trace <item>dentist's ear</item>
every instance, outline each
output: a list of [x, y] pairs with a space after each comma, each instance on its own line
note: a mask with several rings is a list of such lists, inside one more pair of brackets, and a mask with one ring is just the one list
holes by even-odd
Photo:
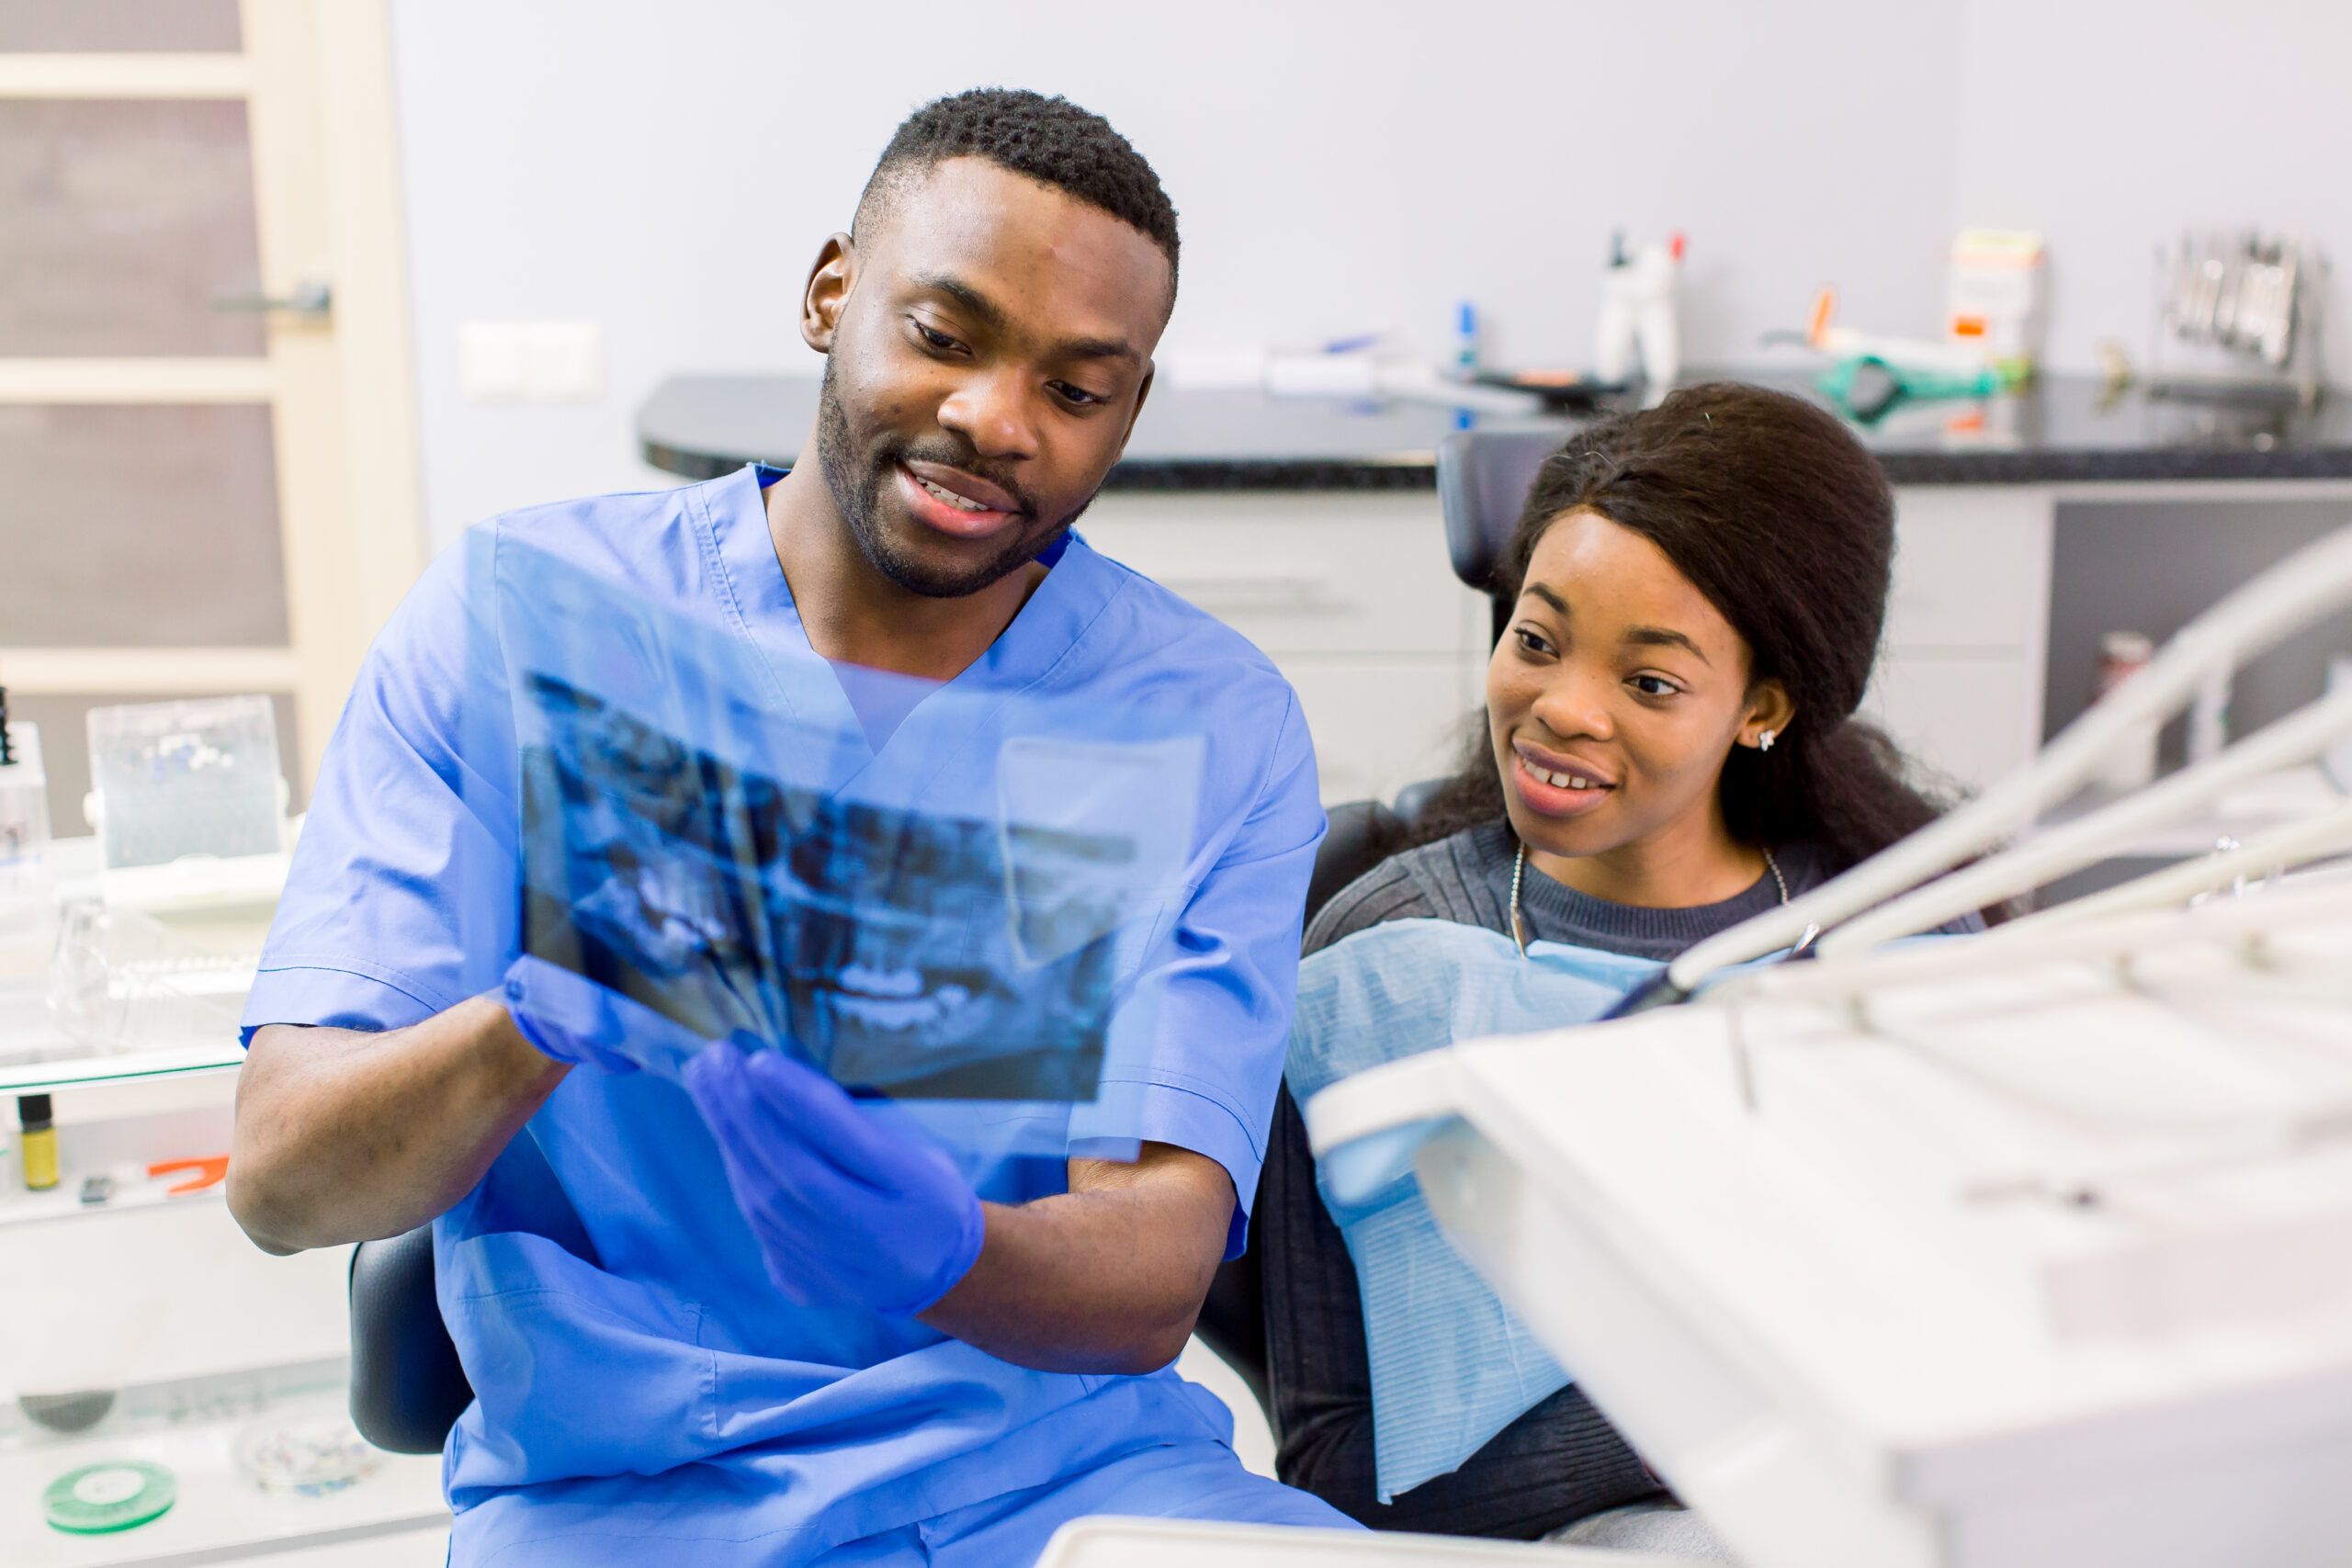
[[852, 235], [837, 231], [823, 242], [805, 286], [799, 323], [804, 343], [820, 353], [831, 353], [842, 314], [854, 283], [856, 262]]

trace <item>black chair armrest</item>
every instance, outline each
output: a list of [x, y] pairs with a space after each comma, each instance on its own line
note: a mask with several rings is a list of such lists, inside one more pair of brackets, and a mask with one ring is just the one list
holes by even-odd
[[354, 1251], [350, 1266], [348, 1296], [351, 1323], [350, 1415], [360, 1434], [374, 1446], [400, 1454], [440, 1453], [452, 1427], [475, 1396], [436, 1303], [431, 1225], [395, 1237], [362, 1243]]

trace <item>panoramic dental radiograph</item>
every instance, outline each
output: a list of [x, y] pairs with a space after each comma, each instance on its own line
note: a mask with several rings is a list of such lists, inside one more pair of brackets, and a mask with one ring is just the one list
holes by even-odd
[[831, 667], [690, 625], [581, 570], [507, 541], [491, 558], [496, 660], [475, 663], [502, 676], [518, 767], [523, 898], [518, 945], [625, 998], [632, 1055], [666, 1075], [704, 1041], [730, 1036], [797, 1054], [852, 1089], [907, 1101], [1013, 1102], [1066, 1108], [1097, 1100], [1123, 1039], [1139, 1050], [1150, 1026], [1148, 998], [1131, 981], [1180, 909], [1202, 743], [1197, 736], [1140, 734], [1104, 739], [1105, 715], [1067, 712], [1049, 696], [946, 685], [932, 690], [878, 752], [865, 739]]

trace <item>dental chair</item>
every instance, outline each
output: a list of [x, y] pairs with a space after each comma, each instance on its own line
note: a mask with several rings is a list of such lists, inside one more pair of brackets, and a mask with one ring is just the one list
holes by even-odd
[[[394, 1237], [361, 1243], [351, 1256], [348, 1293], [351, 1320], [350, 1415], [361, 1434], [379, 1448], [400, 1453], [436, 1453], [474, 1394], [437, 1309], [430, 1224]], [[1457, 578], [1477, 591], [1492, 592], [1492, 580], [1538, 467], [1562, 440], [1557, 430], [1453, 433], [1442, 440], [1437, 454], [1438, 488], [1450, 561]], [[1394, 802], [1357, 801], [1335, 806], [1312, 873], [1306, 905], [1308, 920], [1329, 898], [1376, 863], [1408, 831], [1441, 781], [1424, 781], [1401, 791]], [[1269, 1404], [1259, 1259], [1253, 1250], [1219, 1267], [1196, 1326], [1196, 1335], [1242, 1378], [1263, 1406]], [[1494, 607], [1495, 636], [1507, 622], [1508, 604]]]

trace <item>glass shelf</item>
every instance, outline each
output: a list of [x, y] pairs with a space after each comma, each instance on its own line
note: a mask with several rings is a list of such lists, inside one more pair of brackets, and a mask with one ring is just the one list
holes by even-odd
[[61, 1053], [44, 1059], [0, 1063], [0, 1095], [40, 1092], [127, 1080], [235, 1070], [244, 1056], [232, 1026], [219, 1037], [190, 1040], [138, 1051], [76, 1050], [48, 1011], [46, 984], [20, 982], [0, 985], [0, 1058], [21, 1052], [54, 1049]]
[[[37, 908], [20, 896], [0, 928], [0, 1096], [235, 1070], [243, 1058], [234, 1026], [268, 920], [266, 906], [145, 915], [128, 911], [113, 916], [117, 930], [102, 938], [117, 950], [106, 955], [122, 963], [94, 977], [99, 985], [137, 990], [149, 970], [164, 976], [153, 984], [159, 995], [182, 978], [200, 982], [200, 988], [141, 1016], [79, 1020], [76, 1028], [52, 1011], [50, 998], [61, 926], [73, 923], [69, 907], [78, 900], [86, 916], [98, 887], [96, 840], [81, 839], [53, 841], [46, 853]], [[197, 974], [181, 950], [204, 960]], [[118, 996], [112, 1013], [127, 1014], [127, 1004]], [[97, 1044], [92, 1037], [112, 1034], [115, 1043]]]
[[233, 1072], [243, 1064], [244, 1053], [233, 1037], [220, 1045], [194, 1045], [179, 1049], [62, 1058], [0, 1066], [0, 1096], [46, 1092], [136, 1080]]

